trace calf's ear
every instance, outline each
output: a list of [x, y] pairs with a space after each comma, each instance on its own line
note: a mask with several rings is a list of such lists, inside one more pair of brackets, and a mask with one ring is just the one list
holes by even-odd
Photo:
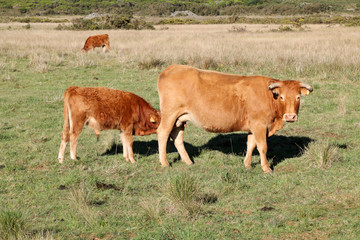
[[156, 116], [152, 115], [150, 115], [150, 122], [152, 123], [156, 123]]

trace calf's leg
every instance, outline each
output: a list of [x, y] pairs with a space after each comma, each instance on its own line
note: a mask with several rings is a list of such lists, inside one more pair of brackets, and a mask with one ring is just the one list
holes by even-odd
[[124, 136], [126, 140], [127, 144], [127, 149], [128, 157], [131, 163], [135, 163], [134, 155], [133, 150], [133, 141], [132, 132], [128, 133], [125, 133]]
[[129, 162], [128, 151], [128, 146], [127, 148], [128, 144], [126, 138], [127, 137], [125, 137], [123, 132], [121, 132], [120, 135], [123, 148], [123, 156], [127, 162]]
[[70, 137], [69, 133], [69, 129], [65, 129], [65, 125], [63, 130], [61, 142], [58, 156], [59, 163], [63, 163], [64, 159], [65, 151], [67, 145]]
[[75, 118], [75, 119], [79, 119], [78, 121], [74, 121], [74, 119], [73, 115], [72, 118], [70, 117], [70, 156], [71, 159], [75, 160], [77, 159], [76, 154], [77, 140], [81, 132], [85, 121], [81, 121], [80, 119], [82, 118]]

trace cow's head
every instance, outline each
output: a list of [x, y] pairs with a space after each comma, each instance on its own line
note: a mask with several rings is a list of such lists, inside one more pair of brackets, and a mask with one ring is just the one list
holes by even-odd
[[88, 46], [84, 46], [82, 49], [82, 52], [85, 53], [89, 50], [89, 47]]
[[297, 81], [293, 81], [289, 80], [285, 81], [273, 80], [268, 81], [268, 89], [273, 92], [273, 96], [278, 102], [279, 110], [283, 117], [283, 121], [290, 122], [295, 122], [298, 118], [298, 112], [300, 104], [300, 95], [306, 95], [310, 94], [313, 90], [313, 86]]

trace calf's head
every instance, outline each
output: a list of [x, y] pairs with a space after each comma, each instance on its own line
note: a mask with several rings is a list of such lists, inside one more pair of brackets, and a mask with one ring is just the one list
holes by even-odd
[[135, 135], [147, 135], [155, 133], [160, 123], [161, 119], [160, 111], [156, 111], [155, 109], [150, 109], [152, 110], [148, 111], [141, 116], [143, 116], [139, 126], [135, 131]]
[[287, 80], [289, 81], [270, 80], [268, 83], [268, 89], [272, 92], [275, 99], [278, 103], [280, 113], [283, 117], [283, 121], [290, 122], [295, 122], [298, 118], [298, 114], [300, 103], [300, 96], [309, 94], [313, 91], [313, 87], [311, 85], [303, 83], [297, 81]]

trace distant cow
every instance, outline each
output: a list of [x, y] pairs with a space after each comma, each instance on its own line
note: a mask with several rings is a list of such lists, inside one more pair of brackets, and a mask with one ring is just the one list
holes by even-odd
[[70, 139], [70, 155], [71, 159], [76, 159], [76, 148], [78, 136], [81, 133], [84, 123], [94, 130], [99, 140], [100, 131], [108, 129], [116, 129], [120, 130], [120, 134], [123, 147], [123, 155], [126, 161], [135, 162], [132, 146], [133, 144], [133, 139], [132, 135], [147, 135], [155, 133], [160, 121], [160, 113], [150, 106], [151, 105], [142, 98], [132, 93], [128, 92], [100, 87], [92, 88], [71, 86], [66, 91], [64, 95], [64, 123], [60, 148], [58, 158], [61, 164], [64, 159], [65, 148]]
[[161, 121], [157, 131], [158, 135], [160, 161], [163, 167], [169, 165], [166, 154], [166, 146], [169, 135], [174, 139], [174, 143], [183, 161], [188, 164], [192, 164], [183, 144], [183, 137], [185, 122], [189, 121], [210, 132], [222, 133], [226, 132], [243, 131], [248, 132], [247, 151], [244, 162], [246, 168], [250, 169], [252, 153], [256, 145], [260, 154], [262, 170], [266, 173], [271, 171], [266, 157], [267, 149], [267, 137], [272, 135], [283, 127], [284, 123], [297, 121], [300, 102], [300, 95], [306, 95], [313, 91], [312, 86], [296, 81], [282, 81], [262, 76], [241, 76], [201, 70], [192, 67], [179, 65], [172, 65], [163, 71], [158, 77], [158, 89], [160, 101]]
[[96, 35], [88, 37], [86, 41], [82, 50], [84, 52], [91, 50], [93, 51], [95, 47], [101, 47], [103, 48], [103, 52], [105, 52], [105, 45], [109, 52], [110, 51], [110, 47], [109, 38], [108, 34], [105, 34], [101, 35]]

